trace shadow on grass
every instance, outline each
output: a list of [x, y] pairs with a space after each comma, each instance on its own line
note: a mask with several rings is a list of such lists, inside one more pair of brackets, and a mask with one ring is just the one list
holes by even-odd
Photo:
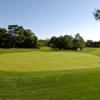
[[91, 68], [77, 69], [73, 69], [65, 70], [61, 70], [47, 71], [32, 71], [34, 72], [30, 71], [28, 72], [24, 71], [26, 72], [22, 71], [17, 72], [15, 71], [4, 71], [0, 70], [0, 77], [34, 77], [43, 76], [47, 75], [45, 76], [50, 75], [57, 75], [64, 74], [62, 75], [67, 74], [81, 73], [100, 73], [100, 67], [96, 67], [98, 68]]

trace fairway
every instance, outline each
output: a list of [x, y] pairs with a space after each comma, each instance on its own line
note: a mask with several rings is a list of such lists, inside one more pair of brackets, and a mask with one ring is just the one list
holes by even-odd
[[46, 47], [44, 47], [40, 49], [0, 49], [0, 100], [99, 100], [100, 98], [100, 52], [100, 48], [85, 48], [84, 50], [80, 51], [72, 51], [68, 50], [64, 51], [54, 51], [50, 48]]
[[100, 67], [100, 57], [92, 54], [88, 54], [72, 52], [47, 52], [37, 51], [33, 51], [35, 52], [30, 52], [14, 53], [7, 53], [0, 55], [0, 70], [7, 71], [45, 71], [62, 70], [75, 69], [92, 68]]

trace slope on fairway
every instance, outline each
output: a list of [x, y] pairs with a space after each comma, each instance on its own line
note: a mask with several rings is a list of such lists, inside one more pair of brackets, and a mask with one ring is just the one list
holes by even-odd
[[35, 52], [30, 52], [16, 53], [12, 53], [4, 54], [0, 55], [0, 70], [7, 71], [39, 71], [60, 70], [75, 69], [92, 68], [100, 67], [100, 57], [90, 54], [77, 53], [73, 52], [49, 52], [33, 51]]

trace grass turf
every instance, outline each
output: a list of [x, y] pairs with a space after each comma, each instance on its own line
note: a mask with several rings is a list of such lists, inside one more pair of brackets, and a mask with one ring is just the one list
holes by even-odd
[[[0, 71], [0, 100], [21, 100], [24, 99], [24, 100], [99, 100], [100, 97], [99, 94], [100, 94], [100, 64], [98, 63], [98, 65], [96, 66], [91, 64], [91, 67], [89, 67], [87, 66], [88, 68], [84, 68], [84, 66], [83, 66], [83, 69], [79, 69], [82, 68], [79, 66], [79, 68], [78, 69], [72, 69], [70, 68], [71, 70], [65, 70], [65, 67], [63, 67], [63, 65], [61, 67], [63, 67], [64, 69], [62, 70], [62, 68], [58, 70], [58, 67], [57, 66], [55, 70], [53, 68], [52, 71], [50, 71], [51, 69], [47, 69], [44, 72], [43, 70], [33, 71], [30, 70], [27, 72], [20, 70], [20, 72], [16, 71], [15, 72], [12, 70], [12, 71], [10, 71], [11, 69], [8, 71]], [[52, 57], [53, 60], [50, 61], [57, 59], [57, 62], [58, 62], [59, 59], [61, 60], [59, 62], [62, 61], [62, 63], [65, 63], [66, 64], [66, 61], [65, 62], [63, 62], [63, 60], [58, 57], [59, 56], [61, 55], [62, 58], [66, 58], [67, 59], [68, 56], [66, 56], [66, 54], [69, 54], [70, 56], [73, 57], [73, 59], [79, 62], [79, 60], [82, 61], [81, 64], [84, 63], [86, 63], [87, 60], [89, 60], [86, 57], [90, 57], [90, 63], [92, 63], [94, 60], [98, 62], [100, 60], [100, 57], [99, 57], [100, 52], [99, 51], [100, 49], [96, 48], [95, 50], [94, 48], [86, 48], [83, 51], [56, 51], [56, 52], [54, 52], [50, 49], [47, 50], [47, 48], [42, 48], [42, 50], [38, 50], [38, 52], [37, 52], [37, 50], [33, 50], [31, 49], [29, 51], [27, 51], [28, 49], [24, 49], [23, 52], [19, 53], [19, 51], [15, 49], [16, 50], [16, 53], [9, 53], [9, 51], [7, 51], [5, 52], [6, 54], [2, 54], [0, 55], [0, 62], [3, 59], [4, 60], [4, 58], [1, 57], [4, 57], [4, 56], [9, 57], [10, 55], [16, 55], [17, 54], [31, 54], [32, 57], [32, 54], [36, 53], [43, 53], [43, 55], [50, 53], [50, 56], [52, 56], [51, 53], [54, 55], [58, 56], [55, 58], [55, 56], [54, 57]], [[80, 60], [79, 57], [81, 58], [82, 57], [84, 60]], [[21, 55], [19, 59], [23, 58]], [[42, 55], [42, 54], [39, 54], [39, 56]], [[46, 60], [48, 60], [46, 56]], [[91, 58], [93, 58], [93, 60], [91, 60]], [[59, 63], [57, 63], [59, 67]], [[84, 59], [86, 58], [87, 60]], [[71, 56], [71, 54], [73, 55]], [[65, 55], [64, 57], [63, 55]], [[76, 57], [77, 55], [78, 57]], [[44, 59], [42, 58], [42, 60]], [[78, 63], [80, 65], [80, 63]], [[93, 69], [92, 67], [94, 67]], [[97, 69], [96, 67], [98, 67]], [[1, 50], [2, 51], [3, 49]], [[43, 56], [40, 56], [43, 57]], [[24, 58], [26, 59], [25, 57]], [[71, 59], [71, 58], [68, 58]], [[1, 65], [1, 62], [0, 65]], [[18, 51], [18, 53], [17, 52]], [[85, 60], [85, 62], [84, 61]], [[73, 64], [72, 65], [73, 66]], [[71, 65], [70, 66], [71, 67]], [[45, 69], [45, 67], [44, 68]]]
[[[100, 57], [92, 54], [86, 53], [88, 54], [84, 53], [81, 53], [73, 51], [65, 52], [58, 51], [58, 52], [44, 52], [42, 51], [43, 49], [39, 51], [38, 49], [36, 50], [34, 50], [34, 48], [32, 53], [32, 49], [26, 50], [28, 49], [19, 49], [17, 50], [18, 52], [16, 53], [7, 53], [0, 55], [0, 70], [9, 71], [44, 71], [63, 70], [74, 69], [89, 68], [93, 68], [100, 67], [100, 62], [99, 64], [100, 60], [99, 61]], [[48, 50], [50, 51], [49, 48]], [[16, 52], [16, 48], [15, 51]], [[45, 49], [43, 50], [45, 51]]]

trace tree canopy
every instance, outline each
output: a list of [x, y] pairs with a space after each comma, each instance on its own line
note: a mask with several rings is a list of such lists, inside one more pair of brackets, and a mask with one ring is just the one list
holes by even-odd
[[84, 39], [79, 35], [81, 34], [76, 34], [74, 38], [72, 36], [66, 35], [57, 37], [55, 36], [51, 37], [50, 42], [50, 46], [55, 49], [58, 48], [58, 49], [62, 49], [65, 50], [63, 49], [67, 50], [71, 49], [72, 51], [72, 49], [77, 50], [78, 48], [83, 49], [85, 47], [85, 43]]
[[36, 48], [37, 46], [38, 39], [36, 35], [29, 29], [24, 29], [23, 26], [13, 25], [8, 25], [8, 32], [6, 29], [2, 28], [0, 28], [0, 47], [5, 48], [3, 47], [13, 48], [11, 47], [16, 48], [14, 47], [21, 48]]

